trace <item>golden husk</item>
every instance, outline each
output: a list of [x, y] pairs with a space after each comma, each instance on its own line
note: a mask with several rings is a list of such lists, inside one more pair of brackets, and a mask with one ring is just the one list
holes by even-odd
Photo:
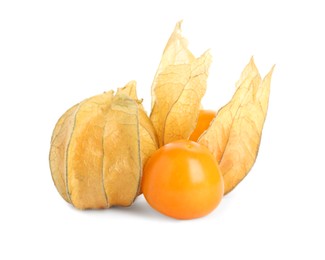
[[217, 115], [208, 128], [199, 138], [198, 142], [208, 147], [219, 163], [220, 169], [223, 175], [225, 187], [225, 194], [231, 191], [248, 173], [252, 167], [256, 159], [261, 139], [262, 131], [267, 112], [270, 89], [270, 85], [273, 68], [263, 80], [262, 80], [252, 58], [250, 63], [246, 66], [237, 84], [237, 89], [230, 102], [219, 110]]
[[150, 118], [156, 130], [158, 141], [160, 146], [181, 139], [188, 139], [195, 128], [197, 121], [200, 108], [201, 100], [206, 90], [208, 71], [211, 61], [211, 55], [207, 51], [200, 57], [196, 59], [187, 47], [187, 41], [181, 34], [181, 22], [178, 22], [166, 46], [152, 86], [152, 109]]
[[112, 91], [87, 99], [71, 108], [59, 119], [52, 136], [50, 154], [50, 166], [53, 180], [61, 196], [68, 202], [81, 209], [92, 208], [106, 208], [114, 205], [127, 206], [131, 205], [141, 190], [141, 180], [143, 165], [153, 151], [157, 150], [157, 141], [153, 126], [136, 97], [135, 85], [133, 83], [133, 94], [120, 91], [115, 95]]

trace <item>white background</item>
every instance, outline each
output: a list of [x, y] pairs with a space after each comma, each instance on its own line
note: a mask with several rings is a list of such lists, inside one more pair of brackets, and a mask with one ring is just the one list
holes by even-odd
[[[324, 189], [325, 161], [324, 93], [325, 53], [324, 27], [325, 19], [322, 1], [208, 1], [34, 1], [2, 1], [0, 3], [0, 177], [0, 259], [228, 259], [325, 259], [324, 244], [325, 238]], [[207, 93], [203, 103], [206, 108], [217, 110], [229, 100], [234, 92], [234, 85], [252, 54], [262, 75], [266, 74], [272, 65], [276, 64], [272, 82], [269, 108], [257, 161], [249, 175], [232, 193], [225, 197], [219, 207], [207, 217], [188, 221], [173, 220], [153, 211], [141, 196], [131, 208], [116, 208], [99, 211], [80, 211], [73, 208], [60, 197], [52, 182], [48, 161], [50, 138], [56, 121], [69, 107], [90, 96], [122, 86], [130, 80], [137, 80], [139, 96], [145, 99], [145, 107], [149, 109], [151, 84], [165, 44], [177, 21], [183, 19], [183, 31], [190, 44], [190, 48], [197, 56], [210, 47], [214, 60], [210, 73]]]

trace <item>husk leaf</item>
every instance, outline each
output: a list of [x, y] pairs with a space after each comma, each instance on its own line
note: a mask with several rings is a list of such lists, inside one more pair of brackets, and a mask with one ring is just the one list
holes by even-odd
[[252, 167], [256, 159], [261, 139], [262, 131], [267, 112], [270, 89], [270, 85], [273, 68], [262, 81], [259, 73], [252, 58], [250, 63], [246, 66], [237, 84], [237, 89], [230, 102], [219, 110], [216, 117], [212, 122], [209, 128], [199, 137], [198, 142], [208, 147], [219, 163], [220, 169], [223, 175], [225, 187], [225, 194], [231, 191], [248, 173]]
[[150, 118], [156, 130], [158, 141], [160, 146], [173, 141], [181, 139], [188, 139], [190, 135], [195, 128], [201, 104], [201, 100], [206, 90], [206, 83], [208, 75], [208, 70], [211, 63], [211, 56], [207, 50], [201, 57], [197, 58], [191, 53], [187, 47], [187, 40], [181, 36], [181, 22], [178, 22], [166, 46], [158, 69], [152, 85], [152, 109]]
[[113, 99], [111, 108], [108, 112], [104, 132], [104, 138], [103, 143], [104, 151], [103, 170], [104, 168], [103, 181], [108, 203], [109, 206], [114, 205], [127, 206], [131, 205], [138, 194], [140, 184], [142, 169], [141, 165], [140, 140], [139, 126], [138, 105], [133, 99], [126, 95], [121, 93], [116, 95]]
[[[158, 149], [158, 141], [156, 133], [153, 125], [150, 119], [147, 115], [142, 104], [142, 100], [138, 99], [136, 88], [136, 81], [131, 81], [124, 87], [118, 89], [117, 94], [122, 93], [126, 94], [136, 101], [138, 105], [139, 127], [140, 134], [141, 154], [141, 159], [142, 169], [152, 153]], [[139, 187], [138, 194], [141, 194], [141, 187]]]
[[76, 207], [81, 209], [90, 208], [102, 208], [107, 207], [107, 200], [102, 181], [103, 179], [103, 133], [106, 122], [106, 115], [110, 109], [114, 92], [108, 92], [90, 98], [81, 103], [75, 115], [73, 129], [68, 145], [65, 147], [66, 151], [65, 159], [66, 163], [66, 173], [67, 179], [66, 188], [72, 204]]

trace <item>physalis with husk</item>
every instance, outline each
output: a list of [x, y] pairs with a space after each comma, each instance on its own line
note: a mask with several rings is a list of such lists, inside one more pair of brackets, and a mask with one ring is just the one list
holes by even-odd
[[199, 144], [207, 148], [215, 159], [223, 178], [223, 191], [225, 195], [235, 188], [248, 173], [252, 167], [256, 159], [261, 139], [262, 131], [267, 112], [271, 78], [273, 69], [262, 79], [252, 58], [243, 71], [236, 85], [236, 90], [231, 100], [216, 112], [211, 112], [209, 122], [198, 132], [197, 126], [203, 113], [201, 101], [206, 91], [208, 74], [212, 58], [208, 50], [199, 57], [195, 57], [188, 48], [187, 40], [181, 35], [181, 22], [178, 22], [167, 43], [151, 87], [152, 104], [150, 116], [147, 115], [136, 93], [136, 84], [133, 80], [115, 93], [111, 91], [86, 99], [65, 112], [56, 124], [51, 140], [50, 159], [50, 167], [54, 183], [61, 196], [68, 202], [79, 209], [96, 208], [107, 208], [111, 206], [130, 206], [142, 191], [141, 184], [144, 167], [149, 158], [159, 148], [176, 141], [194, 139]]
[[50, 164], [53, 180], [57, 189], [63, 198], [74, 206], [81, 209], [94, 208], [106, 208], [114, 205], [125, 206], [130, 206], [140, 193], [142, 169], [147, 159], [158, 147], [155, 131], [151, 122], [136, 95], [135, 82], [130, 82], [127, 86], [118, 90], [116, 94], [111, 91], [87, 99], [69, 109], [59, 120], [56, 125], [52, 136], [50, 154]]

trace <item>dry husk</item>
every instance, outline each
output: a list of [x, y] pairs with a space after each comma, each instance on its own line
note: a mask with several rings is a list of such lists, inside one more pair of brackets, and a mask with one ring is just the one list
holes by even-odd
[[225, 188], [225, 194], [231, 191], [241, 182], [251, 169], [255, 162], [257, 156], [268, 107], [271, 79], [273, 67], [263, 80], [262, 80], [258, 71], [252, 58], [242, 73], [240, 79], [237, 83], [237, 89], [230, 102], [220, 109], [215, 118], [211, 123], [209, 128], [199, 137], [198, 142], [208, 147], [219, 163], [220, 169], [223, 175]]
[[154, 129], [140, 102], [136, 95], [135, 82], [130, 82], [125, 88], [119, 89], [116, 95], [111, 91], [87, 99], [69, 109], [59, 120], [56, 125], [51, 139], [50, 160], [50, 166], [53, 180], [58, 191], [65, 200], [80, 209], [93, 208], [106, 208], [114, 205], [129, 206], [141, 192], [141, 179], [143, 166], [148, 158], [157, 148], [157, 141]]
[[164, 50], [161, 61], [152, 85], [152, 109], [150, 117], [157, 133], [159, 144], [161, 146], [170, 142], [182, 139], [188, 139], [196, 126], [201, 105], [201, 100], [205, 93], [207, 85], [208, 72], [211, 62], [211, 54], [207, 51], [203, 55], [196, 59], [187, 46], [187, 40], [181, 35], [181, 22], [178, 22]]

